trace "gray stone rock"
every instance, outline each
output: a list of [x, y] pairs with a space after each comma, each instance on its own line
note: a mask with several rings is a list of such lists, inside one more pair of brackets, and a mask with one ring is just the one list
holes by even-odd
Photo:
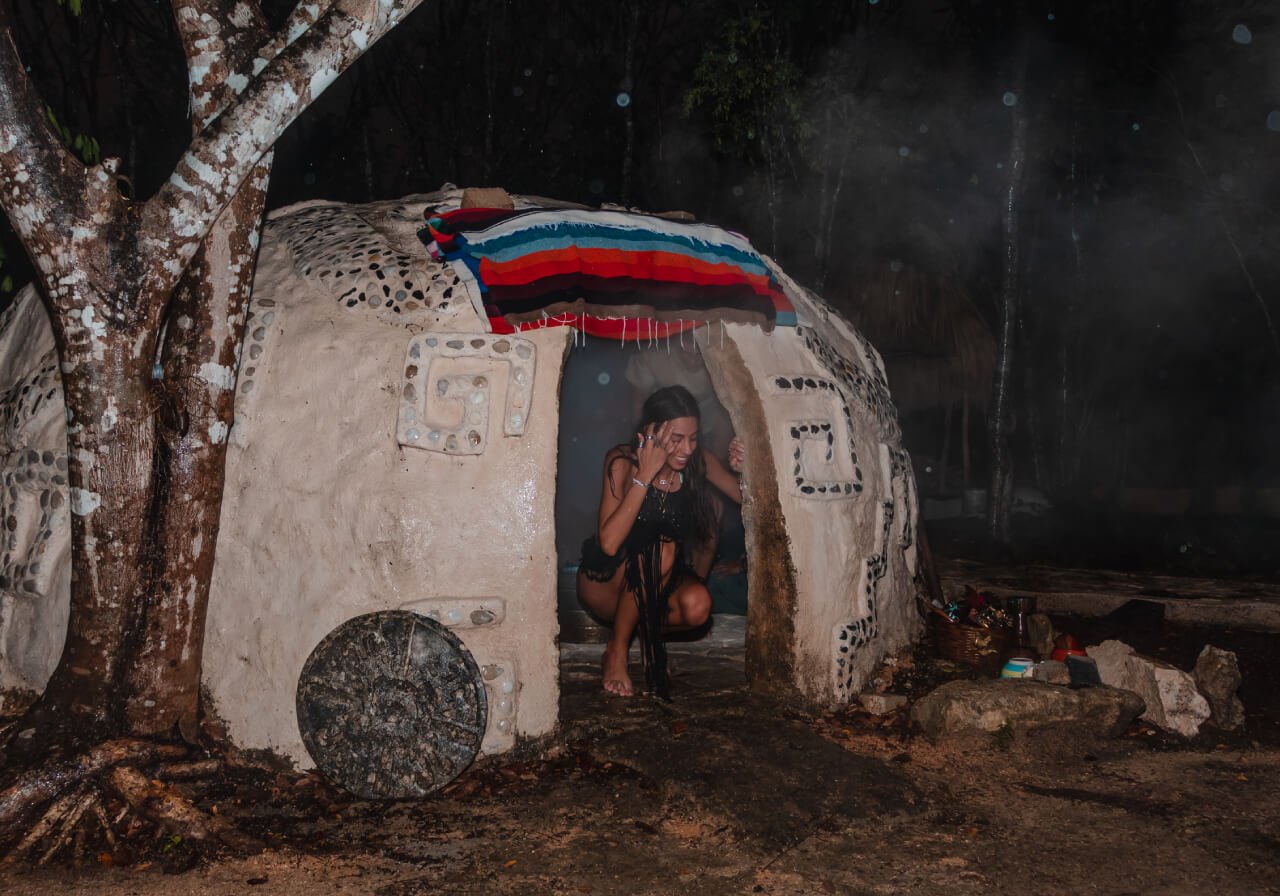
[[1008, 725], [1013, 731], [1027, 731], [1055, 725], [1070, 725], [1080, 733], [1100, 737], [1118, 737], [1144, 709], [1143, 699], [1131, 692], [1105, 687], [1086, 688], [1074, 690], [1027, 679], [949, 682], [917, 701], [911, 712], [912, 721], [928, 736], [936, 738], [951, 734], [979, 732], [993, 733]]
[[1242, 680], [1237, 658], [1233, 652], [1206, 645], [1197, 660], [1192, 676], [1198, 689], [1207, 700], [1211, 709], [1210, 722], [1222, 730], [1235, 730], [1244, 724], [1244, 706], [1236, 694]]
[[865, 693], [858, 696], [861, 703], [871, 714], [880, 715], [890, 713], [907, 704], [908, 700], [906, 696], [898, 694], [882, 693]]
[[1037, 664], [1032, 675], [1033, 679], [1055, 685], [1069, 685], [1071, 681], [1070, 673], [1065, 663], [1051, 660], [1046, 660]]
[[1199, 692], [1191, 675], [1165, 662], [1136, 653], [1129, 645], [1113, 640], [1087, 648], [1087, 655], [1097, 662], [1100, 676], [1105, 685], [1135, 692], [1143, 698], [1147, 707], [1141, 718], [1160, 728], [1188, 737], [1194, 736], [1211, 714], [1209, 703]]

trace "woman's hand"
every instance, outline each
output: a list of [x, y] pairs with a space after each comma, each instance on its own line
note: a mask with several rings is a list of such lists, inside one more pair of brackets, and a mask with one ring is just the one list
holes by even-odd
[[735, 436], [731, 441], [729, 446], [728, 463], [731, 470], [735, 473], [741, 474], [745, 457], [745, 445], [741, 439]]
[[638, 478], [646, 483], [651, 483], [665, 465], [671, 452], [669, 429], [669, 420], [659, 425], [649, 424], [643, 433], [637, 434], [637, 448]]

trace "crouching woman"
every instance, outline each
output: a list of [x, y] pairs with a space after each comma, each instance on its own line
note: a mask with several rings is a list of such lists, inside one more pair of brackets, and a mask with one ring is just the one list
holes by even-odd
[[603, 687], [610, 693], [628, 697], [635, 691], [628, 670], [630, 641], [638, 629], [648, 687], [665, 700], [670, 697], [663, 632], [700, 627], [710, 618], [711, 597], [704, 582], [714, 554], [719, 518], [719, 494], [739, 504], [742, 498], [738, 477], [742, 467], [743, 445], [735, 438], [729, 449], [729, 469], [699, 444], [699, 406], [689, 391], [681, 385], [655, 391], [644, 404], [634, 443], [615, 446], [605, 456], [596, 535], [585, 542], [577, 581], [579, 598], [597, 617], [612, 624], [612, 634], [603, 656]]

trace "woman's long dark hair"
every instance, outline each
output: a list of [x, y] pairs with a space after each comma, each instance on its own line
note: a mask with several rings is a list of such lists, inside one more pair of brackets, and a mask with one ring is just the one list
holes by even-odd
[[[707, 544], [714, 536], [717, 522], [714, 504], [706, 474], [706, 466], [700, 438], [697, 451], [693, 452], [685, 469], [684, 487], [689, 489], [692, 511], [692, 537], [694, 544], [699, 546]], [[641, 418], [636, 427], [636, 432], [641, 433], [651, 424], [657, 426], [667, 421], [682, 417], [692, 417], [701, 422], [699, 407], [696, 400], [686, 387], [679, 385], [674, 385], [657, 390], [651, 394], [642, 407]]]

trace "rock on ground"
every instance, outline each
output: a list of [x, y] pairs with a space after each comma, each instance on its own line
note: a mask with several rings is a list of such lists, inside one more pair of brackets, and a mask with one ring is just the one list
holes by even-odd
[[1071, 678], [1069, 670], [1065, 662], [1050, 660], [1045, 660], [1034, 667], [1032, 678], [1036, 680], [1056, 685], [1069, 685]]
[[1222, 730], [1234, 730], [1244, 725], [1244, 706], [1235, 694], [1243, 681], [1236, 654], [1207, 644], [1197, 659], [1193, 674], [1194, 681], [1199, 691], [1207, 700], [1211, 709], [1210, 721]]
[[905, 695], [888, 693], [864, 693], [859, 696], [859, 701], [866, 710], [874, 715], [883, 715], [894, 711], [908, 704], [908, 699]]
[[1070, 725], [1081, 733], [1101, 737], [1119, 736], [1144, 709], [1143, 700], [1134, 693], [1107, 687], [1084, 688], [1075, 690], [1026, 679], [1012, 680], [952, 681], [918, 700], [911, 712], [912, 721], [927, 735], [934, 738], [950, 734], [977, 732], [993, 733], [1007, 725], [1015, 731], [1025, 731], [1053, 725]]
[[1209, 703], [1199, 692], [1191, 675], [1167, 663], [1137, 653], [1128, 644], [1112, 640], [1087, 648], [1087, 655], [1097, 662], [1100, 676], [1104, 684], [1138, 693], [1146, 703], [1143, 719], [1160, 728], [1188, 737], [1194, 736], [1211, 714]]

